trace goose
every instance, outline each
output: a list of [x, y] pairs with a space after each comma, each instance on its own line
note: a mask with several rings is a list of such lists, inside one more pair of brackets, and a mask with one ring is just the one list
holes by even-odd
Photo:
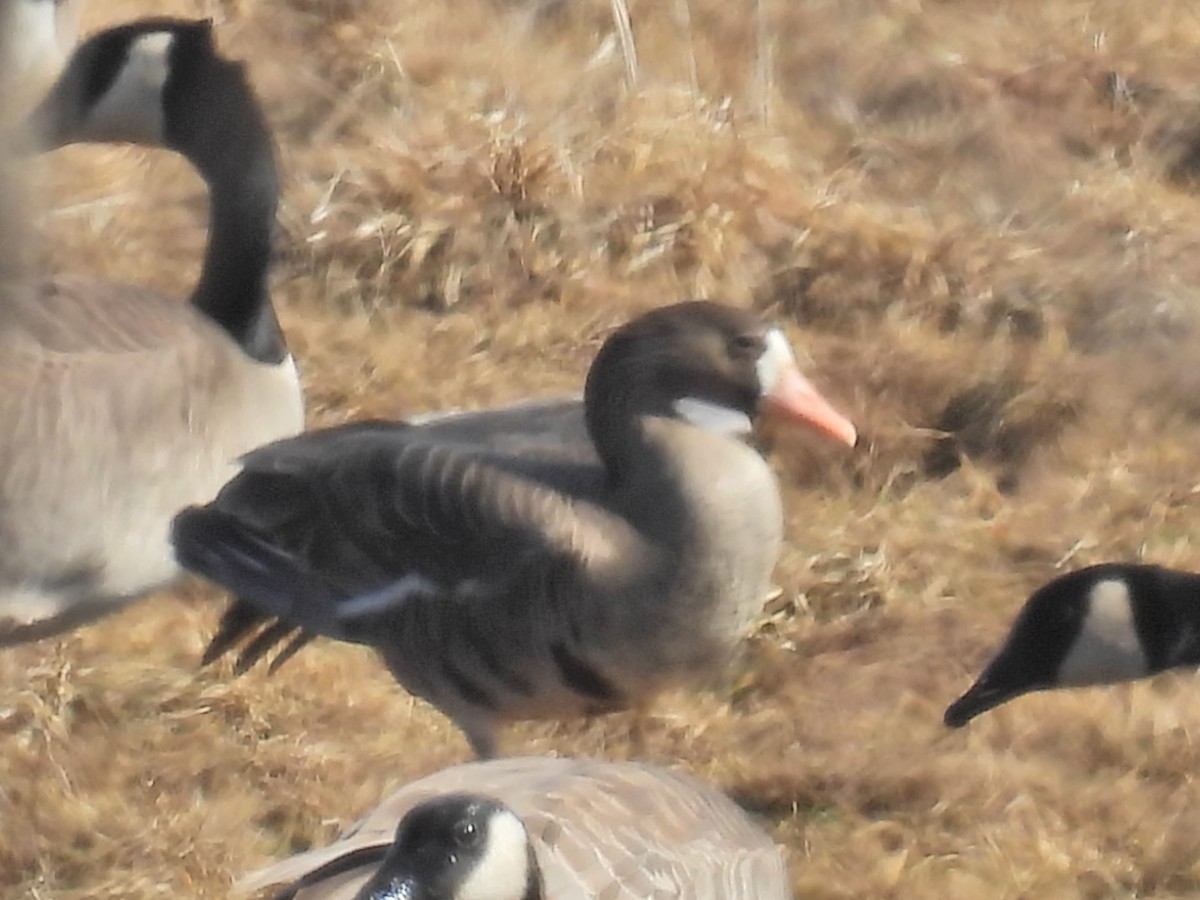
[[579, 758], [520, 757], [464, 764], [445, 769], [400, 788], [334, 844], [289, 858], [246, 876], [235, 886], [235, 894], [246, 897], [273, 888], [278, 900], [573, 900], [584, 897], [611, 900], [782, 900], [793, 897], [781, 851], [725, 794], [687, 775], [636, 762], [605, 762]]
[[278, 187], [272, 142], [261, 111], [240, 65], [217, 55], [209, 22], [149, 18], [98, 33], [79, 46], [45, 100], [30, 115], [30, 137], [37, 150], [79, 141], [125, 141], [169, 148], [186, 156], [206, 179], [211, 195], [211, 222], [203, 267], [189, 304], [173, 301], [150, 290], [69, 275], [4, 285], [0, 311], [0, 645], [38, 639], [84, 624], [180, 577], [168, 538], [171, 518], [181, 507], [211, 499], [234, 473], [239, 455], [304, 427], [299, 377], [267, 293], [267, 267]]
[[[777, 483], [764, 458], [744, 441], [759, 410], [854, 444], [855, 428], [801, 375], [785, 335], [745, 309], [700, 300], [658, 308], [617, 329], [602, 346], [586, 380], [584, 403], [556, 400], [542, 419], [536, 405], [455, 416], [421, 425], [369, 422], [306, 433], [253, 451], [213, 502], [180, 512], [172, 534], [182, 566], [232, 591], [234, 599], [204, 657], [208, 663], [247, 638], [238, 669], [247, 668], [287, 638], [274, 669], [315, 634], [374, 646], [402, 686], [452, 718], [480, 758], [496, 753], [495, 733], [504, 722], [591, 714], [635, 706], [664, 687], [712, 673], [729, 655], [766, 598], [782, 538], [782, 510]], [[525, 440], [519, 423], [529, 420], [592, 437], [586, 454], [569, 435], [558, 457], [545, 433]]]
[[1200, 665], [1200, 575], [1150, 565], [1107, 563], [1078, 570], [1054, 579], [1034, 592], [1020, 611], [1004, 644], [969, 690], [945, 710], [944, 721], [948, 727], [962, 727], [978, 715], [1026, 693], [1069, 687], [1109, 684], [1135, 680], [1178, 667]]

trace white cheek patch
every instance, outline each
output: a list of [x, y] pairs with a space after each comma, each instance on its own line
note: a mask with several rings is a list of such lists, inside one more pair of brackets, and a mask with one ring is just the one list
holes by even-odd
[[765, 340], [766, 346], [756, 364], [761, 394], [766, 395], [772, 392], [784, 371], [796, 368], [795, 357], [786, 338], [778, 328], [772, 328], [767, 332]]
[[1148, 674], [1147, 662], [1135, 625], [1132, 601], [1128, 585], [1122, 580], [1105, 580], [1094, 585], [1089, 594], [1087, 612], [1077, 637], [1059, 670], [1058, 679], [1061, 686], [1076, 686], [1111, 683], [1139, 678]]
[[81, 131], [81, 139], [99, 142], [120, 141], [160, 146], [164, 140], [163, 88], [169, 73], [169, 52], [176, 36], [169, 32], [152, 32], [137, 39], [130, 48], [129, 56], [114, 82], [86, 115]]
[[694, 397], [684, 397], [675, 401], [673, 407], [677, 415], [692, 424], [709, 431], [734, 436], [745, 436], [753, 431], [753, 422], [744, 412]]
[[509, 810], [500, 810], [489, 819], [485, 851], [455, 895], [456, 900], [521, 900], [526, 894], [530, 877], [528, 853], [528, 836], [519, 818]]

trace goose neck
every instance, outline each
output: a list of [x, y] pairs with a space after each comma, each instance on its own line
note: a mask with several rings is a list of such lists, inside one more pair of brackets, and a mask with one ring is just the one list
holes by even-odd
[[272, 238], [279, 193], [279, 182], [272, 141], [262, 114], [255, 103], [239, 67], [218, 68], [211, 72], [189, 108], [194, 114], [178, 128], [173, 143], [203, 176], [210, 193], [210, 217], [207, 246], [198, 284], [191, 298], [194, 305], [235, 340], [247, 355], [263, 363], [278, 363], [287, 356], [286, 344], [270, 299], [268, 281]]

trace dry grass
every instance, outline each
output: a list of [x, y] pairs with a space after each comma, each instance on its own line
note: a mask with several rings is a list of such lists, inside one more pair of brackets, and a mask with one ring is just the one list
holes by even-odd
[[[1197, 291], [1200, 284], [1200, 13], [1192, 2], [854, 2], [630, 1], [639, 70], [634, 92], [606, 0], [111, 0], [84, 13], [87, 28], [161, 9], [215, 16], [225, 50], [248, 59], [277, 129], [287, 174], [275, 295], [304, 372], [315, 423], [573, 389], [606, 329], [640, 309], [693, 294], [753, 304], [803, 332], [819, 382], [859, 421], [865, 440], [853, 455], [781, 440], [774, 450], [787, 495], [789, 545], [776, 576], [783, 589], [736, 671], [714, 689], [664, 700], [648, 728], [648, 754], [716, 781], [765, 816], [787, 848], [801, 898], [1170, 898], [1200, 894], [1200, 712], [1186, 675], [1124, 688], [1025, 698], [956, 733], [941, 728], [940, 711], [969, 683], [1029, 589], [1065, 568], [1114, 557], [1195, 566], [1200, 523]], [[276, 678], [196, 668], [220, 607], [215, 593], [194, 583], [76, 635], [0, 655], [0, 895], [49, 899], [224, 895], [232, 877], [264, 861], [326, 840], [392, 785], [467, 756], [464, 743], [441, 718], [400, 692], [368, 653], [324, 643], [304, 652]], [[120, 149], [69, 149], [31, 167], [41, 262], [185, 292], [196, 272], [205, 208], [199, 182], [172, 158]], [[628, 755], [629, 716], [520, 728], [506, 735], [510, 751]]]

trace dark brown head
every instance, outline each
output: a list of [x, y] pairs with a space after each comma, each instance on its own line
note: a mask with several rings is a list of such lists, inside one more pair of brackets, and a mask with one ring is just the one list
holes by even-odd
[[602, 347], [590, 371], [585, 392], [589, 430], [598, 447], [604, 448], [611, 433], [621, 431], [626, 420], [645, 415], [675, 418], [711, 430], [735, 434], [748, 434], [759, 414], [769, 414], [804, 425], [851, 446], [857, 441], [854, 426], [831, 406], [800, 373], [785, 335], [750, 311], [712, 302], [696, 301], [660, 308], [641, 316], [614, 332]]

